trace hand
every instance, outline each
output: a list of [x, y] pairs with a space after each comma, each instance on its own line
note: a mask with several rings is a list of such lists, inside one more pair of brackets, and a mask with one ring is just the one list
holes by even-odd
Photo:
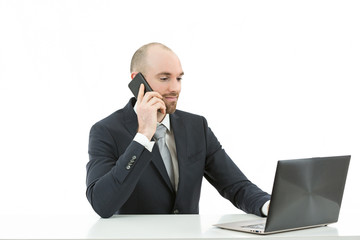
[[148, 92], [144, 94], [145, 87], [141, 83], [137, 99], [137, 110], [136, 108], [138, 119], [138, 126], [139, 124], [138, 132], [146, 136], [150, 141], [155, 133], [157, 125], [157, 122], [162, 120], [166, 113], [166, 108], [165, 104], [162, 99], [162, 97], [159, 93], [155, 92]]

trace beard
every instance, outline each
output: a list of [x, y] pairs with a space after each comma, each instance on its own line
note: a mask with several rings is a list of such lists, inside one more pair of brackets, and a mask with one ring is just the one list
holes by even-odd
[[169, 103], [165, 102], [166, 108], [166, 112], [167, 114], [171, 114], [175, 112], [176, 110], [177, 102], [173, 102]]
[[[163, 100], [166, 106], [166, 112], [167, 114], [171, 114], [175, 112], [176, 111], [177, 101], [179, 97], [179, 94], [177, 93], [171, 93], [169, 94], [163, 95], [164, 99], [165, 100]], [[177, 98], [176, 101], [169, 101], [169, 103], [166, 99], [166, 97], [175, 97]]]

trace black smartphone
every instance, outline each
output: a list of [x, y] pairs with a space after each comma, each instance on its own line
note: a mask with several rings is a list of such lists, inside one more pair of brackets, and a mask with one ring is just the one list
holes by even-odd
[[139, 72], [131, 81], [128, 85], [130, 89], [136, 98], [137, 98], [139, 90], [141, 84], [144, 84], [145, 88], [145, 93], [149, 91], [153, 91], [148, 83], [145, 79], [143, 75]]

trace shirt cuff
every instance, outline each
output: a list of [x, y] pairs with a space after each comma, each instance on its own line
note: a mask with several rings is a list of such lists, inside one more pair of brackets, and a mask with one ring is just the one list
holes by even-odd
[[134, 138], [133, 140], [144, 146], [148, 151], [152, 152], [153, 147], [155, 143], [155, 141], [149, 141], [147, 137], [144, 135], [140, 133], [137, 133]]
[[266, 201], [268, 202], [265, 202], [261, 209], [262, 213], [266, 216], [268, 216], [269, 204], [270, 206], [270, 200]]

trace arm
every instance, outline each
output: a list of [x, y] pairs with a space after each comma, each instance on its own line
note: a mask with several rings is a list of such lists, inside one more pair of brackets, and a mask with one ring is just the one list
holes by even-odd
[[105, 218], [113, 215], [127, 200], [134, 189], [144, 170], [151, 160], [152, 154], [141, 145], [135, 141], [131, 141], [124, 153], [117, 157], [116, 143], [107, 128], [98, 123], [93, 126], [90, 132], [89, 145], [89, 156], [90, 160], [87, 165], [87, 177], [86, 181], [87, 187], [86, 195], [93, 208], [100, 216]]
[[221, 195], [229, 200], [238, 208], [246, 212], [255, 214], [259, 216], [263, 216], [261, 209], [264, 204], [270, 199], [270, 195], [263, 191], [250, 181], [247, 178], [226, 153], [222, 147], [214, 134], [208, 126], [206, 121], [204, 118], [204, 129], [206, 134], [207, 154], [206, 158], [205, 175], [206, 179], [216, 188]]
[[[136, 186], [142, 174], [152, 159], [152, 153], [138, 142], [139, 138], [132, 140], [125, 129], [116, 133], [110, 132], [106, 126], [99, 122], [93, 126], [90, 132], [89, 147], [89, 154], [90, 160], [87, 166], [87, 190], [86, 195], [94, 210], [102, 217], [109, 217], [118, 211], [129, 198]], [[156, 92], [149, 92], [144, 95], [144, 87], [142, 84], [139, 90], [137, 105], [138, 127], [138, 134], [144, 135], [144, 138], [150, 140], [154, 134], [156, 129], [157, 118], [161, 117], [165, 114], [166, 108], [164, 103], [160, 94]], [[110, 135], [115, 134], [117, 138], [121, 137], [121, 140], [115, 141], [115, 136]]]

